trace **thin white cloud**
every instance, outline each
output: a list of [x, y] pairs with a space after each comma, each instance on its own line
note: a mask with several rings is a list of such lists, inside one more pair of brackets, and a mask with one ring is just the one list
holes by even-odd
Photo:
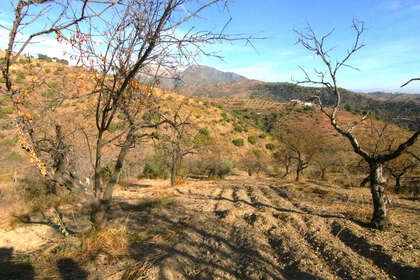
[[[63, 58], [69, 60], [75, 64], [75, 61], [70, 60], [70, 56], [73, 52], [71, 46], [64, 42], [60, 44], [57, 40], [50, 37], [42, 36], [33, 39], [24, 49], [23, 54], [27, 54], [35, 56], [35, 57], [39, 54], [45, 54], [51, 57]], [[15, 52], [29, 36], [18, 34], [16, 38], [17, 44], [16, 44]], [[0, 38], [8, 38], [9, 34], [9, 31], [3, 28], [0, 28]], [[8, 40], [0, 40], [0, 48], [5, 50], [8, 46]]]

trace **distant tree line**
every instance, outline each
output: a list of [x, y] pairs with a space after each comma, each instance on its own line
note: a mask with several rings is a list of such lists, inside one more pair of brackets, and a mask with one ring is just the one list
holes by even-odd
[[[412, 119], [420, 115], [420, 106], [412, 101], [382, 101], [347, 90], [340, 88], [343, 97], [341, 105], [343, 108], [356, 114], [365, 114], [369, 113], [379, 120], [384, 120], [412, 130], [416, 128], [414, 123], [406, 120]], [[323, 103], [327, 106], [333, 106], [335, 101], [334, 97], [328, 94], [326, 89], [322, 88], [301, 86], [290, 83], [266, 83], [264, 84], [259, 84], [253, 87], [253, 96], [256, 97], [271, 99], [282, 102], [288, 102], [293, 99], [305, 100], [313, 96], [315, 92], [319, 91]]]
[[38, 54], [38, 59], [41, 60], [49, 62], [55, 62], [60, 63], [66, 65], [70, 64], [69, 63], [66, 59], [62, 59], [55, 57], [49, 57], [48, 55], [42, 54]]

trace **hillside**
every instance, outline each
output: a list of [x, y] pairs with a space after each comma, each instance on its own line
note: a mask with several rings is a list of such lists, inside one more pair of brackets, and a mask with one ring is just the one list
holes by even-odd
[[[347, 90], [342, 89], [342, 108], [351, 111], [359, 113], [363, 111], [372, 111], [378, 118], [401, 125], [412, 128], [416, 125], [415, 120], [420, 114], [420, 104], [410, 99], [401, 101], [402, 100], [395, 101], [391, 99], [387, 100], [381, 100]], [[304, 100], [310, 98], [319, 88], [298, 86], [288, 83], [267, 83], [258, 85], [253, 88], [254, 92], [254, 96], [277, 100], [282, 102], [286, 102], [292, 99], [299, 99]], [[325, 89], [321, 89], [321, 99], [325, 105], [332, 105], [335, 101], [331, 95], [328, 95]]]
[[378, 91], [380, 92], [371, 92], [364, 94], [366, 95], [379, 100], [386, 101], [404, 102], [405, 101], [412, 101], [418, 104], [420, 104], [420, 94], [415, 94], [395, 93], [390, 93], [382, 92]]
[[[213, 98], [235, 98], [254, 97], [286, 103], [293, 99], [308, 100], [319, 88], [299, 86], [291, 83], [267, 83], [259, 81], [243, 79], [239, 81], [233, 79], [223, 82], [223, 79], [214, 78], [225, 73], [214, 69], [209, 70], [207, 67], [200, 66], [186, 72], [194, 74], [190, 76], [186, 74], [186, 83], [177, 88], [177, 92], [183, 95], [190, 96], [201, 96]], [[342, 89], [342, 108], [358, 113], [365, 111], [370, 111], [374, 113], [377, 118], [390, 122], [396, 123], [404, 127], [414, 128], [415, 124], [415, 120], [420, 114], [420, 96], [415, 94], [392, 94], [383, 92], [364, 94]], [[333, 104], [334, 100], [331, 96], [327, 94], [325, 89], [321, 89], [321, 93], [324, 104], [329, 105]], [[212, 73], [217, 73], [217, 75], [211, 74]], [[191, 77], [194, 82], [191, 82]]]
[[[91, 224], [82, 199], [62, 188], [57, 191], [51, 190], [16, 137], [11, 100], [3, 95], [0, 101], [0, 220], [0, 254], [0, 278], [9, 279], [52, 276], [56, 279], [198, 279], [354, 279], [372, 278], [388, 280], [395, 279], [414, 279], [419, 272], [416, 260], [420, 208], [415, 196], [419, 194], [415, 186], [398, 195], [390, 194], [393, 203], [392, 216], [393, 228], [384, 233], [367, 228], [371, 210], [369, 189], [357, 187], [366, 174], [347, 143], [333, 131], [328, 121], [317, 108], [283, 103], [271, 99], [249, 98], [261, 84], [257, 81], [243, 80], [238, 82], [212, 85], [227, 93], [237, 90], [236, 95], [244, 98], [217, 98], [187, 97], [168, 90], [154, 89], [152, 103], [164, 115], [170, 117], [177, 111], [191, 122], [191, 140], [196, 142], [196, 136], [206, 136], [204, 147], [185, 158], [179, 171], [177, 185], [170, 188], [167, 178], [167, 168], [158, 149], [162, 136], [170, 133], [170, 128], [149, 129], [143, 132], [156, 132], [157, 139], [144, 139], [131, 148], [112, 201], [109, 227], [99, 231], [88, 231]], [[94, 72], [53, 62], [24, 58], [13, 67], [12, 77], [22, 89], [30, 87], [31, 92], [26, 101], [34, 122], [44, 127], [38, 134], [46, 138], [56, 122], [64, 127], [65, 138], [80, 165], [77, 174], [86, 174], [92, 167], [89, 157], [95, 144], [95, 96], [86, 94], [93, 86]], [[291, 163], [288, 175], [282, 159], [286, 149], [278, 135], [303, 143], [306, 152], [317, 152], [336, 146], [341, 150], [327, 158], [337, 160], [321, 181], [318, 164], [313, 163], [305, 170], [303, 182], [293, 182], [295, 163]], [[110, 140], [127, 128], [124, 114], [119, 113], [105, 135]], [[105, 167], [112, 170], [119, 142], [105, 148], [103, 160]], [[354, 130], [359, 135], [369, 135], [373, 125], [382, 124], [373, 120]], [[72, 234], [66, 237], [57, 229], [54, 213], [60, 213], [62, 222]], [[350, 124], [360, 119], [360, 115], [343, 110], [339, 118]], [[145, 175], [146, 165], [157, 171], [166, 171], [152, 179]], [[209, 176], [209, 166], [216, 166], [224, 176]], [[391, 125], [397, 137], [405, 137], [408, 132]], [[104, 167], [102, 180], [106, 180], [108, 171]], [[33, 88], [34, 80], [41, 81]]]

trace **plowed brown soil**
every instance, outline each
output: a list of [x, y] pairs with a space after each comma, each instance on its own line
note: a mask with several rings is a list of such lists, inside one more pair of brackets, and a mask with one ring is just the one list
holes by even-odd
[[[395, 226], [388, 231], [383, 232], [370, 229], [367, 225], [370, 209], [370, 194], [368, 189], [347, 189], [310, 182], [297, 183], [293, 182], [260, 178], [232, 177], [226, 181], [214, 182], [194, 182], [171, 189], [165, 188], [160, 190], [170, 196], [178, 203], [172, 208], [150, 213], [155, 221], [172, 227], [178, 227], [174, 236], [168, 240], [148, 244], [162, 257], [148, 271], [148, 279], [420, 279], [420, 262], [419, 225], [420, 203], [396, 197], [392, 198], [391, 218]], [[140, 192], [142, 197], [159, 190], [154, 189], [145, 189]]]
[[[112, 223], [125, 223], [130, 234], [128, 250], [124, 255], [112, 258], [100, 254], [95, 258], [79, 265], [88, 273], [88, 279], [303, 279], [420, 279], [420, 218], [420, 205], [418, 201], [392, 196], [391, 215], [394, 227], [383, 232], [369, 228], [367, 224], [370, 213], [370, 194], [368, 189], [347, 189], [311, 181], [297, 183], [283, 180], [242, 176], [233, 176], [223, 181], [192, 181], [177, 187], [167, 187], [166, 183], [146, 185], [134, 185], [124, 190], [117, 190]], [[154, 201], [171, 201], [159, 206]], [[74, 279], [58, 277], [54, 279]]]

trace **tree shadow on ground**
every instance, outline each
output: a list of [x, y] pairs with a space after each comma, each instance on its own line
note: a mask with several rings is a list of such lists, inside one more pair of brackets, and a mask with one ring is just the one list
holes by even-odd
[[405, 266], [399, 263], [394, 262], [391, 256], [385, 253], [382, 246], [369, 244], [366, 239], [363, 238], [356, 235], [348, 229], [343, 227], [338, 223], [333, 223], [332, 226], [331, 233], [336, 236], [345, 244], [358, 254], [373, 261], [374, 264], [382, 269], [397, 279], [412, 280], [419, 279], [420, 275], [420, 267]]
[[21, 263], [17, 262], [13, 260], [13, 248], [2, 247], [0, 250], [0, 279], [5, 279], [12, 280], [16, 279], [23, 280], [30, 280], [34, 279], [34, 269], [31, 264]]
[[178, 277], [182, 279], [212, 279], [216, 278], [227, 279], [319, 279], [309, 273], [300, 270], [298, 266], [292, 266], [283, 268], [274, 260], [262, 255], [264, 248], [252, 235], [249, 229], [240, 226], [227, 223], [221, 224], [219, 219], [212, 215], [204, 217], [202, 213], [178, 205], [172, 208], [155, 211], [150, 208], [153, 204], [148, 201], [143, 203], [133, 204], [121, 202], [120, 206], [123, 210], [121, 218], [127, 218], [127, 210], [131, 219], [127, 224], [132, 232], [142, 232], [146, 229], [151, 232], [163, 235], [168, 232], [168, 239], [157, 242], [145, 242], [144, 240], [132, 241], [130, 245], [130, 255], [136, 261], [151, 259], [157, 260], [154, 265], [159, 269], [157, 279], [170, 279]]
[[57, 261], [57, 267], [59, 271], [62, 280], [86, 280], [88, 276], [88, 272], [82, 269], [75, 261], [70, 258], [62, 258]]
[[[189, 193], [189, 195], [193, 195], [196, 199], [207, 200], [224, 200], [233, 203], [243, 203], [256, 209], [260, 209], [262, 207], [270, 208], [279, 212], [288, 213], [293, 213], [303, 215], [311, 215], [320, 217], [325, 218], [333, 218], [347, 220], [352, 222], [362, 227], [371, 228], [370, 224], [354, 218], [341, 216], [332, 214], [325, 214], [317, 213], [309, 209], [305, 209], [298, 206], [299, 205], [294, 205], [297, 210], [288, 208], [283, 208], [274, 206], [259, 202], [249, 202], [242, 199], [235, 198], [235, 194], [233, 200], [225, 197], [220, 197], [208, 195], [203, 195], [196, 193]], [[274, 191], [280, 196], [284, 198], [289, 200], [287, 193], [270, 186], [270, 188]], [[224, 215], [227, 213], [215, 213], [220, 215]], [[185, 194], [179, 190], [177, 190], [178, 193]]]

